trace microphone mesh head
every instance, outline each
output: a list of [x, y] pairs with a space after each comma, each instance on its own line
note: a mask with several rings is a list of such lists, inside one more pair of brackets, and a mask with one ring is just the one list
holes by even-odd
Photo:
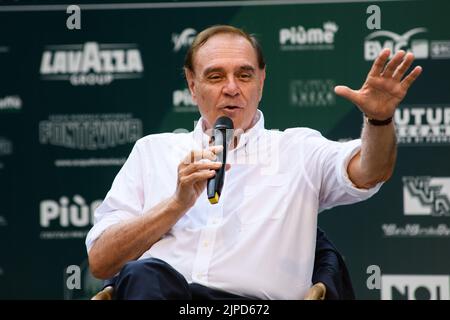
[[233, 121], [228, 117], [224, 116], [222, 116], [217, 119], [214, 126], [215, 129], [234, 129]]

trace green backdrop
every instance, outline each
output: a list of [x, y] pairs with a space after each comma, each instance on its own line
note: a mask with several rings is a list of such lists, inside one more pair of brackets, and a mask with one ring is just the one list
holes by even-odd
[[[307, 126], [319, 130], [329, 139], [342, 140], [359, 137], [363, 118], [357, 108], [333, 94], [333, 87], [341, 83], [356, 89], [362, 84], [372, 62], [371, 57], [384, 47], [412, 50], [424, 71], [400, 106], [395, 117], [398, 130], [399, 150], [395, 174], [376, 196], [362, 203], [333, 209], [320, 214], [319, 222], [345, 257], [359, 299], [449, 299], [450, 267], [450, 79], [450, 30], [448, 22], [450, 3], [446, 1], [388, 1], [378, 2], [356, 1], [267, 1], [135, 2], [110, 1], [98, 5], [85, 1], [77, 1], [81, 8], [81, 30], [69, 30], [66, 26], [68, 2], [62, 1], [15, 1], [0, 8], [0, 299], [86, 299], [96, 291], [100, 283], [89, 275], [84, 239], [92, 223], [93, 211], [109, 189], [113, 179], [128, 155], [135, 141], [144, 135], [181, 129], [191, 130], [199, 115], [186, 89], [181, 68], [187, 47], [197, 32], [212, 24], [232, 24], [255, 34], [261, 42], [267, 62], [267, 77], [261, 108], [265, 115], [267, 128], [282, 130], [289, 127]], [[377, 4], [381, 10], [381, 29], [367, 29], [367, 6]], [[80, 289], [68, 289], [66, 269], [72, 265], [79, 266], [81, 271]], [[382, 278], [369, 278], [368, 266], [379, 268]]]

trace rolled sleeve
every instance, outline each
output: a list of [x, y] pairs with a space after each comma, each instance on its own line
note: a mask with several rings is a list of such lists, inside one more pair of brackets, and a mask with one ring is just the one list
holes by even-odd
[[369, 189], [359, 188], [353, 184], [348, 175], [347, 169], [350, 161], [359, 151], [361, 147], [361, 140], [357, 139], [346, 142], [336, 142], [327, 140], [321, 143], [320, 150], [321, 150], [319, 163], [321, 163], [321, 177], [319, 203], [319, 212], [339, 205], [345, 205], [354, 203], [368, 199], [378, 192], [383, 183], [381, 182]]
[[361, 201], [369, 198], [379, 191], [383, 183], [383, 182], [378, 183], [373, 187], [369, 189], [359, 188], [353, 184], [348, 175], [347, 169], [350, 161], [361, 149], [361, 140], [357, 139], [344, 143], [344, 146], [339, 153], [337, 163], [339, 164], [336, 168], [336, 174], [339, 186], [344, 188], [345, 192], [354, 197], [356, 201]]
[[94, 225], [88, 233], [85, 242], [88, 253], [95, 242], [105, 230], [114, 225], [142, 214], [144, 199], [143, 193], [144, 187], [142, 176], [143, 170], [138, 141], [134, 147], [127, 160], [115, 178], [111, 188], [102, 203], [97, 209], [94, 214]]
[[125, 220], [131, 216], [128, 212], [118, 211], [116, 212], [111, 212], [102, 219], [91, 228], [86, 237], [85, 245], [86, 243], [87, 252], [89, 252], [95, 242], [105, 230], [112, 226]]

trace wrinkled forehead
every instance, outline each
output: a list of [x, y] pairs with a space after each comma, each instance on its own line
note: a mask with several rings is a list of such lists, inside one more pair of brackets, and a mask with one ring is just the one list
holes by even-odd
[[214, 66], [218, 67], [224, 64], [230, 65], [231, 64], [236, 64], [236, 66], [245, 65], [250, 65], [257, 69], [257, 55], [256, 50], [252, 45], [248, 39], [237, 34], [225, 33], [217, 34], [211, 37], [201, 46], [195, 52], [193, 58], [194, 72], [201, 72], [206, 68], [214, 67]]

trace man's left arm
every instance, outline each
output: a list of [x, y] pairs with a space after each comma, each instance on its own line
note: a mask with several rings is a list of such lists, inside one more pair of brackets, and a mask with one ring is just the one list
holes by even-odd
[[406, 94], [409, 88], [423, 70], [417, 65], [407, 76], [403, 77], [414, 60], [413, 54], [402, 51], [397, 52], [387, 64], [390, 53], [390, 49], [384, 49], [374, 62], [365, 82], [360, 90], [353, 90], [345, 86], [335, 86], [335, 92], [355, 104], [365, 114], [365, 119], [361, 139], [361, 150], [350, 160], [347, 170], [349, 178], [357, 187], [367, 189], [373, 187], [378, 183], [387, 180], [393, 173], [396, 157], [396, 139], [393, 121], [388, 121], [393, 117], [395, 110]]

